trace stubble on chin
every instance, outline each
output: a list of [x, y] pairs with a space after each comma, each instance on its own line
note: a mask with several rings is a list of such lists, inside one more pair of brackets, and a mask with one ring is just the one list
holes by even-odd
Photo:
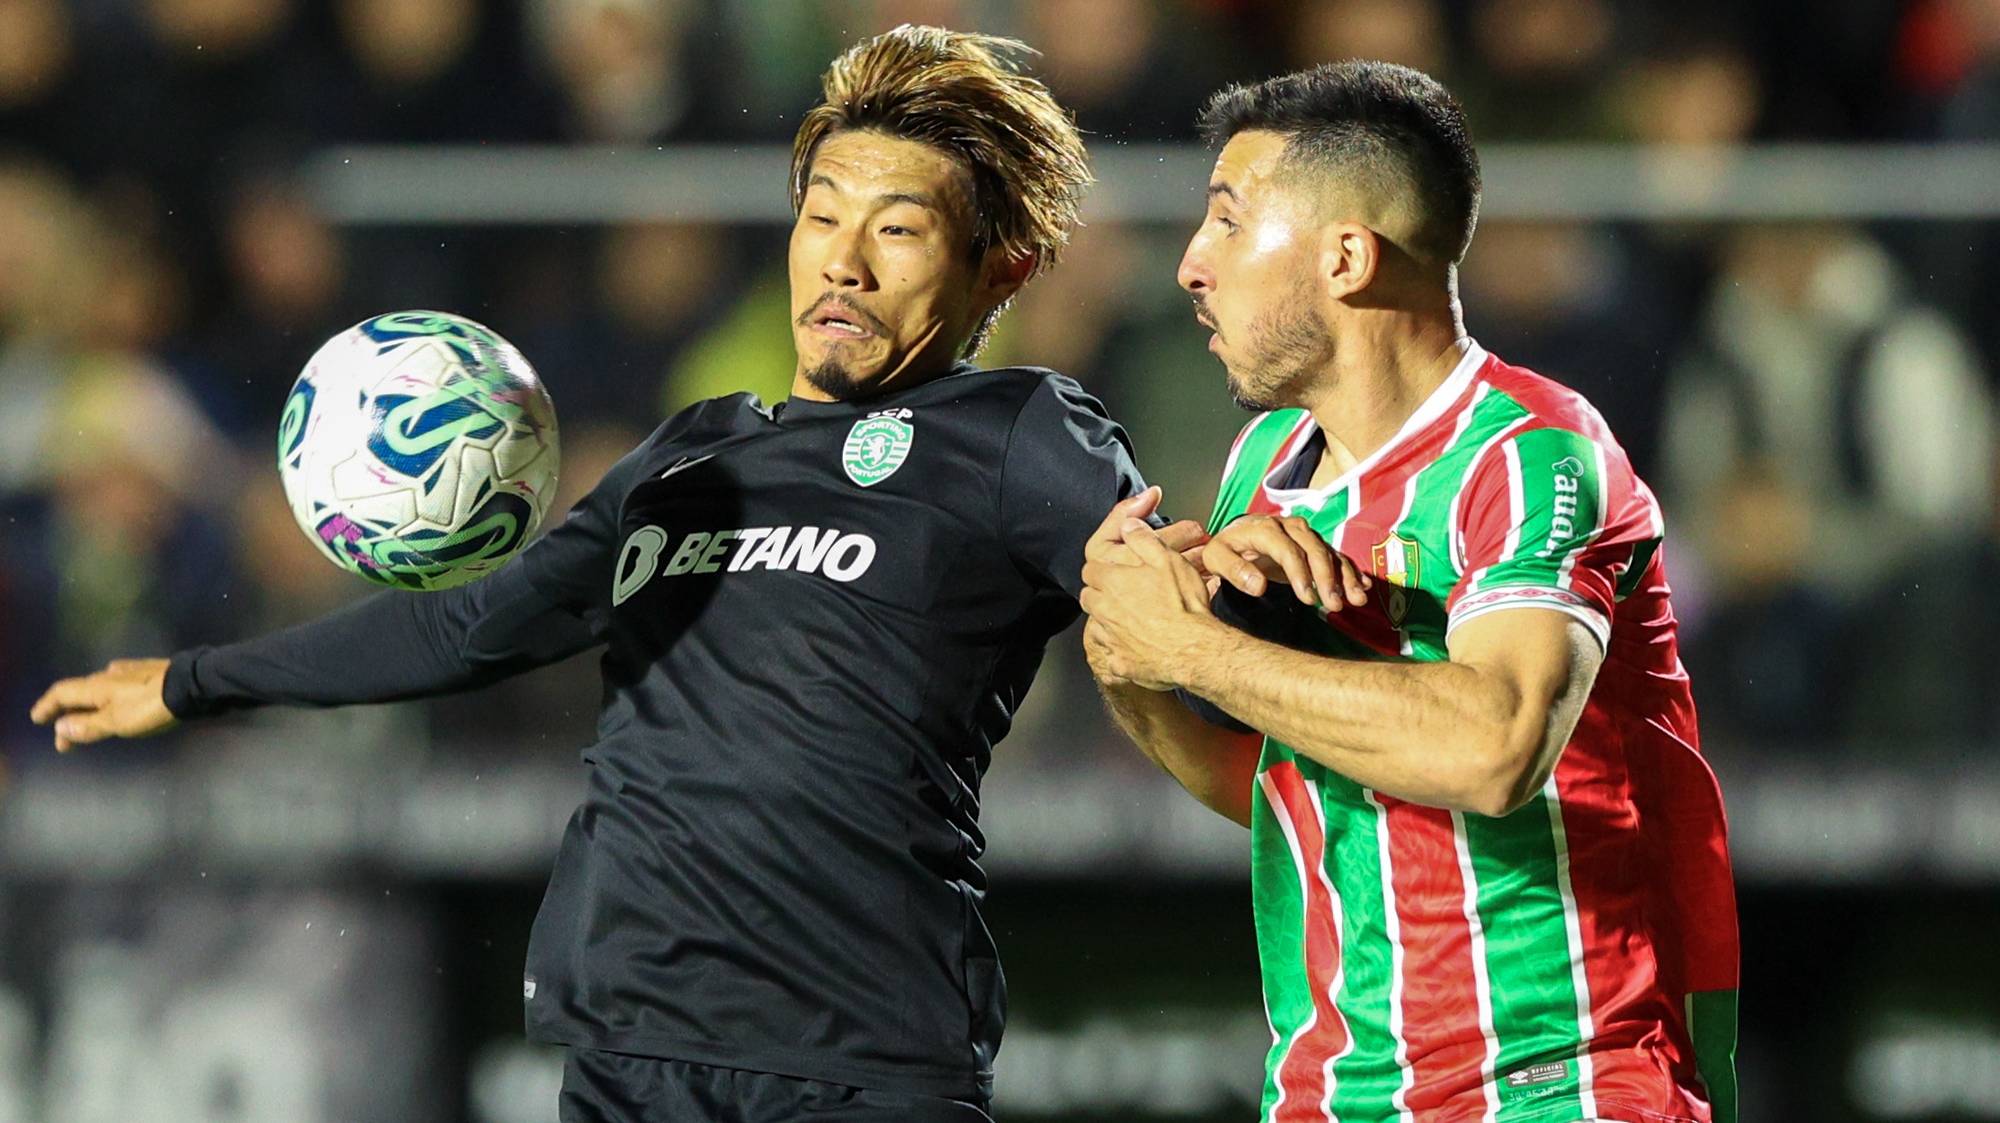
[[1228, 380], [1231, 396], [1240, 407], [1257, 413], [1300, 406], [1303, 388], [1332, 363], [1334, 352], [1332, 333], [1320, 312], [1313, 306], [1310, 286], [1301, 285], [1296, 295], [1264, 317], [1248, 325], [1243, 335], [1245, 358], [1240, 370], [1232, 369]]

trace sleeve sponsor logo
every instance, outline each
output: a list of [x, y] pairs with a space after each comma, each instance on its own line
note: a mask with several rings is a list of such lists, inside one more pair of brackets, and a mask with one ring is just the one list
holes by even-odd
[[855, 581], [870, 569], [877, 553], [877, 542], [869, 535], [811, 526], [756, 527], [689, 532], [676, 544], [664, 529], [650, 524], [634, 530], [622, 546], [614, 573], [613, 605], [621, 604], [657, 577], [746, 572], [759, 569], [814, 573], [840, 583]]
[[1573, 455], [1551, 464], [1554, 491], [1553, 514], [1546, 544], [1536, 553], [1538, 557], [1546, 559], [1552, 557], [1575, 537], [1579, 499], [1585, 467], [1581, 460]]

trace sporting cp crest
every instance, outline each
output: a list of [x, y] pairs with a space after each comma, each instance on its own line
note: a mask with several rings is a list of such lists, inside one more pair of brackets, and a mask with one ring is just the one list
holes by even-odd
[[870, 487], [893, 475], [908, 458], [915, 432], [907, 420], [914, 415], [907, 409], [875, 412], [855, 423], [848, 434], [843, 449], [843, 467], [850, 479], [862, 487]]

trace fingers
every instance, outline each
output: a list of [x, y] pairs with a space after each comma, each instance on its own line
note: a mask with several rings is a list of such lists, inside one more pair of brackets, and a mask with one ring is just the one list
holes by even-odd
[[1301, 518], [1287, 517], [1279, 521], [1279, 526], [1299, 549], [1319, 603], [1337, 609], [1341, 602], [1337, 570], [1337, 557], [1315, 530]]
[[1185, 556], [1187, 551], [1203, 544], [1209, 539], [1202, 525], [1189, 520], [1180, 520], [1154, 532], [1167, 548]]
[[1134, 518], [1126, 521], [1122, 529], [1123, 541], [1140, 561], [1147, 564], [1160, 564], [1176, 556], [1177, 552], [1170, 548], [1156, 531], [1142, 520]]
[[31, 706], [30, 717], [35, 724], [45, 724], [64, 713], [79, 710], [93, 710], [105, 704], [109, 691], [98, 674], [84, 677], [65, 679], [54, 684]]
[[1290, 528], [1281, 522], [1277, 529], [1280, 537], [1266, 554], [1281, 566], [1292, 589], [1299, 600], [1306, 605], [1314, 605], [1316, 591], [1313, 568], [1307, 550], [1290, 534]]
[[58, 752], [66, 752], [75, 746], [93, 743], [112, 735], [103, 711], [86, 714], [69, 714], [57, 720], [55, 730], [55, 746]]
[[1368, 593], [1373, 584], [1373, 578], [1354, 563], [1352, 559], [1343, 555], [1335, 554], [1341, 568], [1342, 585], [1350, 604], [1360, 606], [1367, 603]]
[[1100, 525], [1092, 534], [1085, 545], [1087, 556], [1091, 545], [1099, 543], [1113, 543], [1119, 541], [1121, 528], [1130, 519], [1143, 519], [1157, 510], [1162, 494], [1160, 487], [1153, 486], [1114, 504]]
[[1266, 590], [1266, 578], [1249, 556], [1232, 548], [1228, 542], [1219, 538], [1210, 540], [1202, 549], [1200, 569], [1216, 578], [1227, 582], [1248, 596], [1261, 597]]
[[1223, 579], [1250, 596], [1264, 596], [1269, 580], [1281, 574], [1300, 602], [1336, 612], [1348, 605], [1365, 605], [1374, 579], [1347, 557], [1336, 552], [1305, 519], [1295, 516], [1260, 516], [1237, 520], [1214, 537], [1205, 548], [1201, 557], [1208, 572]]

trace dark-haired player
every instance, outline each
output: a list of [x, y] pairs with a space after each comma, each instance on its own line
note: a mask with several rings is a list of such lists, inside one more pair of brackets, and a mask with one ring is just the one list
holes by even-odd
[[1481, 183], [1462, 110], [1439, 84], [1408, 68], [1353, 61], [1223, 91], [1206, 110], [1205, 132], [1222, 146], [1180, 274], [1239, 402], [1258, 412], [1231, 449], [1201, 565], [1229, 582], [1212, 604], [1199, 572], [1143, 524], [1114, 518], [1088, 549], [1086, 649], [1121, 726], [1198, 797], [1253, 830], [1253, 877], [1265, 996], [1274, 1034], [1263, 1101], [1266, 1120], [1733, 1122], [1737, 932], [1722, 803], [1699, 751], [1694, 710], [1676, 646], [1657, 504], [1594, 409], [1573, 391], [1488, 354], [1464, 333], [1455, 271], [1473, 233]]
[[700, 403], [676, 415], [616, 466], [563, 524], [489, 579], [444, 594], [386, 594], [314, 623], [247, 643], [131, 663], [54, 686], [34, 710], [65, 747], [264, 702], [337, 706], [471, 688], [602, 643], [606, 691], [583, 804], [570, 822], [530, 945], [524, 991], [530, 1036], [568, 1045], [562, 1120], [984, 1120], [1005, 1005], [994, 943], [981, 917], [979, 782], [1054, 633], [1076, 617], [1083, 542], [1113, 502], [1149, 514], [1123, 433], [1075, 383], [1042, 369], [977, 370], [966, 362], [1012, 295], [1065, 245], [1089, 171], [1072, 118], [1005, 59], [1008, 41], [907, 26], [859, 45], [834, 63], [795, 143], [790, 277], [797, 363], [791, 398], [770, 408], [744, 394]]

